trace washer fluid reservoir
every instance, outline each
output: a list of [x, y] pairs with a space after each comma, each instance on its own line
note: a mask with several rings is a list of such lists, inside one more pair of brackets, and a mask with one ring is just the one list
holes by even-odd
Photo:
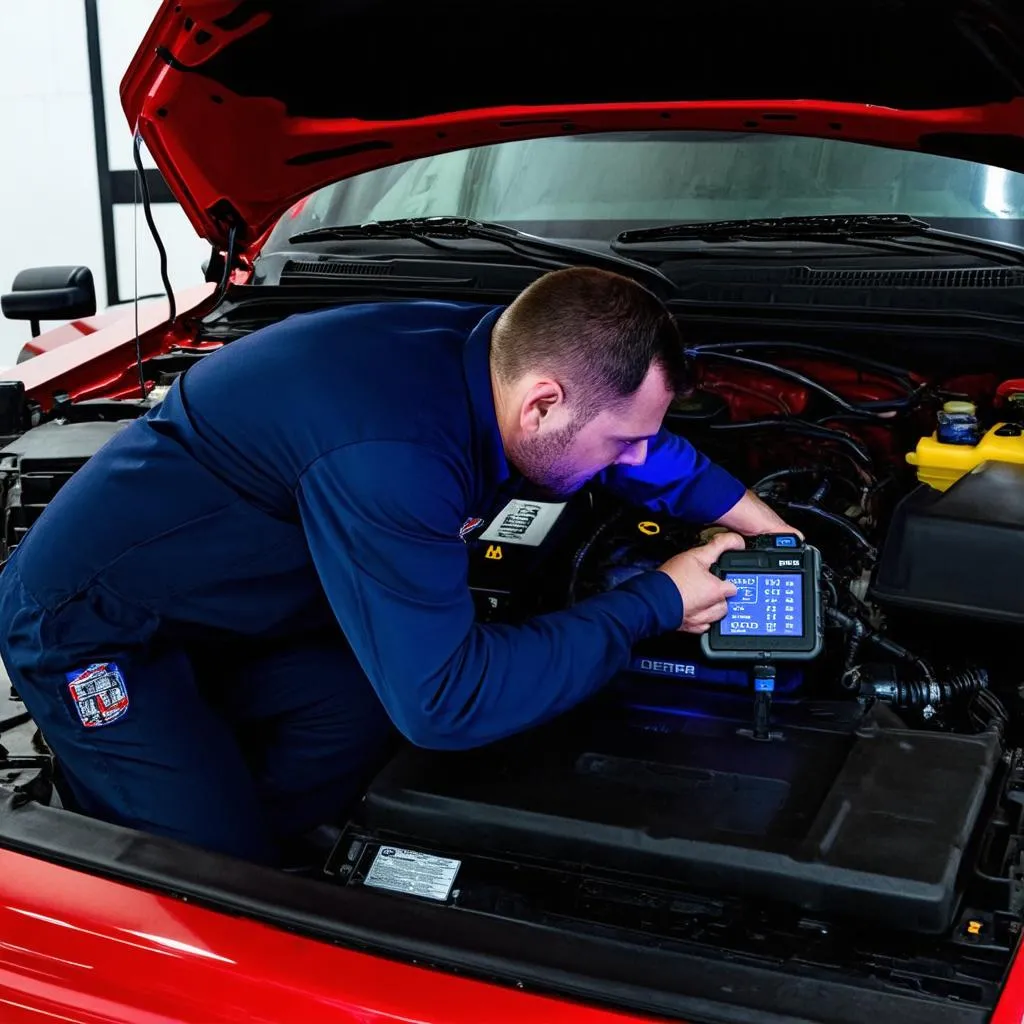
[[[974, 407], [968, 403], [948, 403], [940, 415], [940, 424], [935, 434], [920, 439], [915, 450], [906, 455], [907, 462], [916, 467], [918, 480], [940, 491], [944, 491], [963, 476], [985, 462], [1002, 462], [1024, 464], [1024, 426], [1015, 422], [1001, 422], [993, 426], [974, 443], [965, 442], [964, 437], [969, 435], [970, 419], [974, 419]], [[950, 417], [965, 417], [953, 423], [943, 422], [943, 414]], [[970, 405], [970, 411], [958, 407]]]

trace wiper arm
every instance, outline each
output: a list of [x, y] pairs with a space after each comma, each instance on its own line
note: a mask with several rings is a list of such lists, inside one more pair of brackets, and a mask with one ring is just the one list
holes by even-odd
[[907, 215], [896, 214], [892, 215], [842, 215], [806, 216], [700, 222], [684, 222], [622, 232], [615, 239], [622, 244], [679, 239], [692, 239], [712, 241], [727, 241], [735, 239], [791, 239], [795, 237], [835, 237], [841, 239], [853, 237], [892, 237], [896, 235], [917, 233], [931, 228], [927, 222]]
[[413, 239], [429, 246], [447, 251], [458, 251], [452, 246], [441, 244], [438, 240], [458, 240], [473, 239], [500, 244], [540, 265], [555, 268], [584, 264], [630, 276], [665, 298], [675, 293], [677, 289], [672, 280], [654, 267], [628, 257], [599, 252], [533, 235], [502, 224], [451, 216], [434, 216], [375, 221], [359, 224], [320, 227], [299, 233], [289, 238], [290, 243], [356, 239]]
[[654, 242], [689, 240], [717, 243], [737, 241], [815, 241], [856, 244], [862, 242], [885, 248], [944, 250], [975, 255], [1013, 265], [1024, 263], [1024, 250], [1004, 243], [934, 228], [926, 221], [904, 214], [854, 214], [771, 218], [704, 222], [684, 222], [622, 232], [616, 238], [612, 248], [628, 247]]

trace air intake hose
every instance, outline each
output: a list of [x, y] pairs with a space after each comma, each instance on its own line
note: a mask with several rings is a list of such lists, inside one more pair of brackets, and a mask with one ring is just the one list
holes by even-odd
[[877, 664], [861, 666], [857, 671], [858, 694], [863, 698], [873, 698], [895, 707], [922, 710], [928, 707], [936, 708], [943, 704], [969, 697], [988, 687], [988, 672], [983, 669], [970, 670], [944, 679], [928, 680], [910, 680], [900, 679], [894, 665]]

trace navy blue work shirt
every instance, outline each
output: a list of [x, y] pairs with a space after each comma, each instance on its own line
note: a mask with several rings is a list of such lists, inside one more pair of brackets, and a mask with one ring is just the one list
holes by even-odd
[[[97, 656], [108, 658], [205, 627], [248, 636], [297, 634], [328, 604], [395, 725], [415, 744], [437, 748], [471, 748], [541, 723], [591, 695], [625, 664], [636, 641], [678, 627], [683, 612], [677, 589], [666, 575], [651, 571], [606, 593], [517, 627], [476, 623], [467, 581], [468, 553], [459, 531], [467, 518], [487, 514], [509, 476], [496, 420], [489, 371], [490, 331], [502, 309], [472, 304], [418, 301], [354, 305], [286, 319], [214, 353], [179, 378], [158, 407], [120, 432], [65, 485], [16, 551], [11, 564], [41, 610], [32, 632], [38, 637], [37, 667], [67, 672]], [[601, 481], [639, 504], [698, 522], [713, 522], [741, 499], [743, 485], [679, 438], [664, 432], [652, 442], [645, 466], [610, 468]]]

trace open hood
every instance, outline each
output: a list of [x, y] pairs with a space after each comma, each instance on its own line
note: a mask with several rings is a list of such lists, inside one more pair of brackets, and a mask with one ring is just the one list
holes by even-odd
[[460, 0], [433, 6], [402, 0], [165, 0], [121, 84], [122, 105], [199, 234], [222, 247], [232, 226], [245, 243], [258, 238], [289, 205], [323, 184], [375, 168], [452, 149], [556, 134], [672, 128], [770, 132], [836, 138], [948, 155], [1024, 172], [1024, 5], [1016, 0], [730, 0], [684, 3], [674, 0], [641, 0], [602, 12], [600, 4], [530, 0], [489, 6]]

